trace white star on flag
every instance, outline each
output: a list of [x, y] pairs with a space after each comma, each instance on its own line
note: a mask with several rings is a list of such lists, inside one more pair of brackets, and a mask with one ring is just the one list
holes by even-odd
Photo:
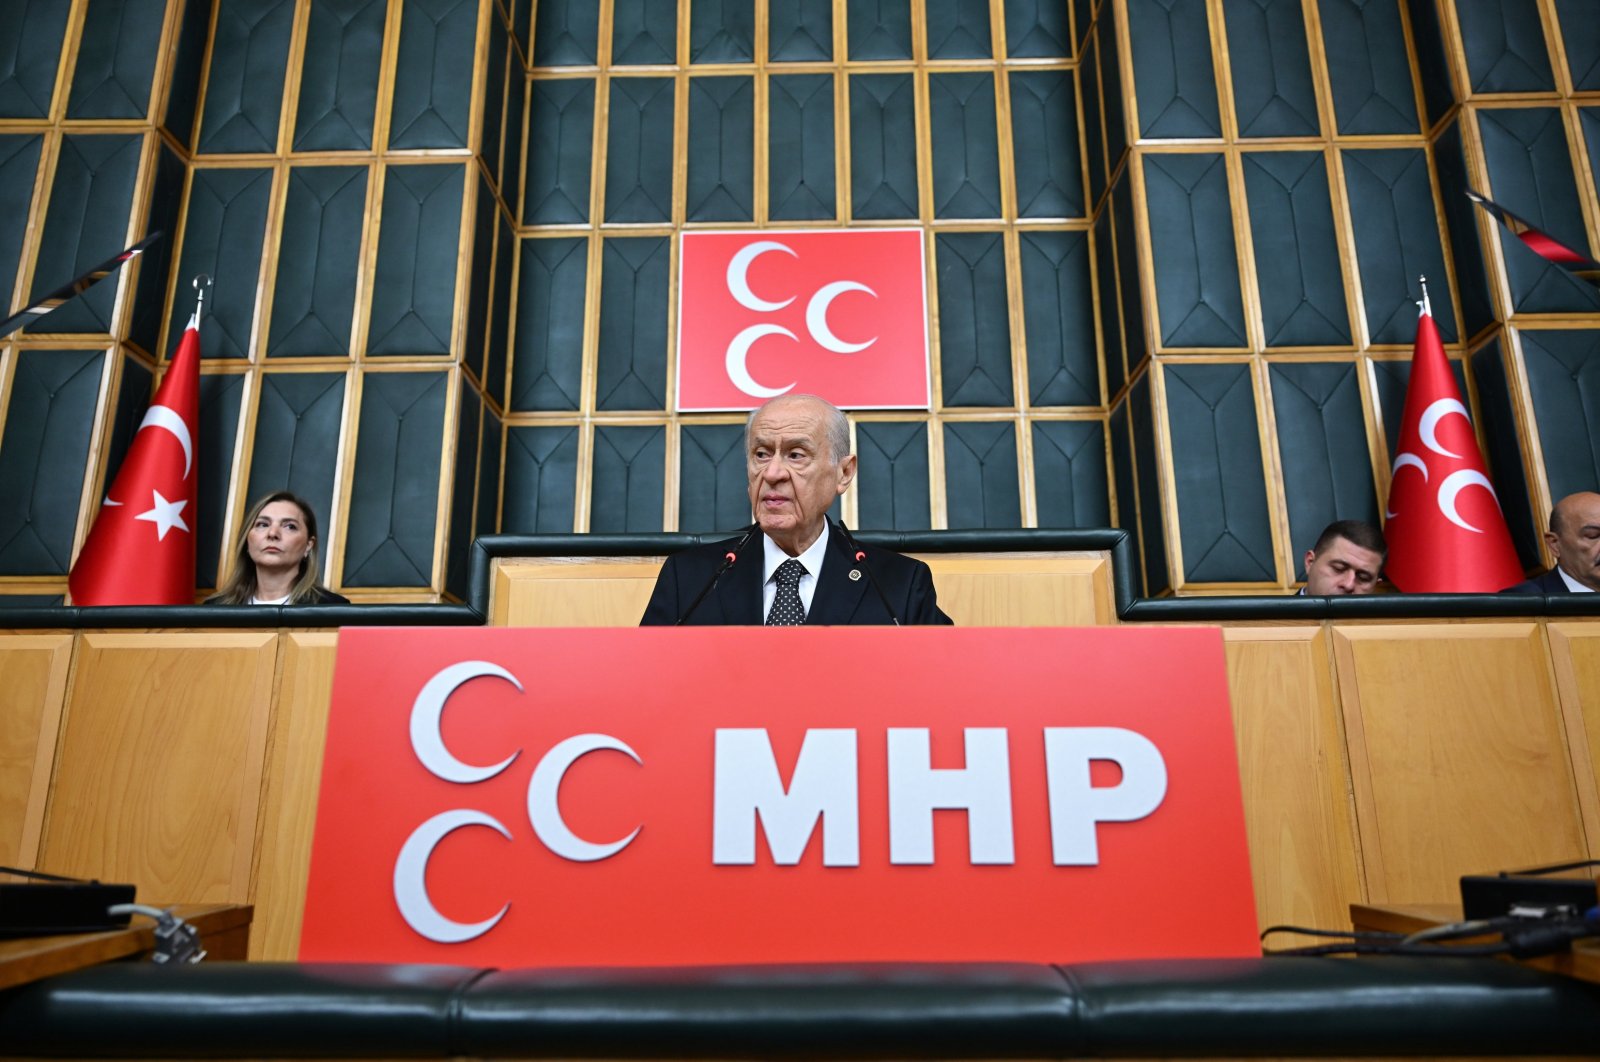
[[135, 519], [155, 523], [158, 531], [158, 540], [164, 540], [166, 533], [174, 527], [187, 531], [191, 531], [180, 515], [187, 504], [187, 499], [170, 502], [162, 496], [159, 491], [153, 490], [153, 508], [136, 516]]

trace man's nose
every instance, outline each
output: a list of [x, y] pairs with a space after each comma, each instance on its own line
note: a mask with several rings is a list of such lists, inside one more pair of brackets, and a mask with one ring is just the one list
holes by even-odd
[[762, 464], [761, 475], [766, 482], [779, 482], [786, 474], [787, 470], [780, 458], [776, 455]]

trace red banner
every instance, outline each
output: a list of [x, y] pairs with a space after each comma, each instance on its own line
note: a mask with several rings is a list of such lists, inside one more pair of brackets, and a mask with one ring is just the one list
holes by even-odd
[[802, 629], [343, 629], [340, 640], [300, 957], [304, 960], [411, 961], [517, 966], [867, 961], [1041, 961], [1259, 954], [1222, 643], [1217, 629]]

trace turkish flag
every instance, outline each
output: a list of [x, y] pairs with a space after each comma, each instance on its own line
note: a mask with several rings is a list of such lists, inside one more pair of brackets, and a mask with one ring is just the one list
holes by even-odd
[[193, 604], [195, 592], [196, 461], [200, 351], [197, 314], [192, 316], [164, 379], [146, 413], [68, 579], [74, 605]]
[[1495, 592], [1520, 581], [1524, 577], [1494, 488], [1488, 478], [1473, 429], [1432, 317], [1425, 304], [1419, 322], [1396, 456], [1392, 473], [1385, 531], [1390, 550], [1385, 571], [1392, 583], [1404, 592]]

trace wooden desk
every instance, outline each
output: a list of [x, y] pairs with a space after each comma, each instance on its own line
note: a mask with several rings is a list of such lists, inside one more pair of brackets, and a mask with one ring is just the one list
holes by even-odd
[[[99, 932], [0, 940], [0, 990], [93, 965], [134, 956], [147, 956], [154, 951], [154, 923], [147, 917], [135, 914], [128, 928]], [[212, 904], [208, 905], [175, 905], [173, 914], [196, 928], [209, 959], [243, 961], [247, 958], [248, 936], [254, 907], [247, 905]]]
[[[1351, 923], [1356, 931], [1372, 931], [1413, 933], [1436, 926], [1462, 921], [1462, 910], [1459, 904], [1414, 904], [1376, 905], [1350, 904]], [[1513, 960], [1535, 968], [1600, 984], [1600, 938], [1577, 941], [1570, 952], [1524, 960]]]

